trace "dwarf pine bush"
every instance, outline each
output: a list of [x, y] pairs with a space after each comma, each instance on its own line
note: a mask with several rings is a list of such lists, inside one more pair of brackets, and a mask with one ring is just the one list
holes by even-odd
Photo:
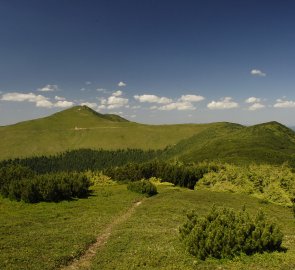
[[219, 259], [224, 258], [232, 258], [241, 254], [250, 255], [254, 253], [261, 253], [265, 251], [271, 252], [272, 251], [280, 250], [282, 241], [283, 235], [277, 225], [267, 220], [263, 212], [259, 211], [255, 217], [252, 217], [244, 210], [237, 213], [230, 209], [226, 208], [217, 208], [213, 206], [210, 212], [204, 217], [199, 217], [194, 211], [187, 215], [188, 220], [179, 229], [181, 238], [184, 242], [189, 252], [193, 255], [202, 260], [211, 257]]
[[157, 194], [157, 189], [155, 185], [149, 181], [147, 180], [141, 179], [143, 180], [133, 182], [129, 182], [129, 183], [127, 187], [128, 190], [139, 193], [144, 194], [149, 197]]

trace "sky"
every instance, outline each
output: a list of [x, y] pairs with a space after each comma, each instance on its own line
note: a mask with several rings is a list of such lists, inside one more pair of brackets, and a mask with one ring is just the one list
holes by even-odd
[[295, 126], [295, 0], [287, 0], [118, 0], [0, 0], [0, 125], [7, 125], [26, 120], [43, 117], [76, 105], [86, 105], [101, 113], [116, 113], [132, 121], [151, 124], [192, 123], [201, 123], [225, 121], [250, 125], [274, 120], [290, 126]]

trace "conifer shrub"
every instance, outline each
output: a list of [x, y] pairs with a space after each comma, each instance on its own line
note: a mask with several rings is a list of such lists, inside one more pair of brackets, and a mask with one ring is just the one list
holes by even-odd
[[28, 202], [29, 203], [34, 203], [42, 201], [51, 202], [51, 201], [58, 202], [58, 201], [84, 197], [90, 193], [89, 188], [92, 184], [88, 177], [84, 174], [80, 173], [71, 173], [63, 172], [38, 175], [28, 168], [17, 165], [8, 165], [0, 169], [0, 194], [4, 197], [6, 197], [12, 200]]
[[187, 220], [179, 230], [181, 238], [184, 242], [188, 251], [199, 259], [204, 260], [207, 258], [227, 258], [231, 259], [236, 256], [243, 254], [250, 255], [257, 253], [277, 251], [281, 250], [281, 246], [283, 235], [277, 225], [267, 220], [264, 213], [260, 210], [253, 218], [244, 210], [237, 213], [228, 208], [217, 208], [213, 206], [210, 212], [205, 217], [199, 217], [196, 212], [192, 212], [187, 215]]
[[138, 193], [144, 194], [149, 197], [157, 194], [158, 193], [157, 190], [156, 186], [148, 180], [142, 179], [142, 180], [131, 182], [128, 183], [127, 188], [129, 190]]

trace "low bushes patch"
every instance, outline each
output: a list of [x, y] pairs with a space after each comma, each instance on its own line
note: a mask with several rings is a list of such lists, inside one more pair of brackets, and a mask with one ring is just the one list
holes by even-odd
[[187, 220], [183, 226], [179, 229], [181, 238], [184, 242], [188, 251], [199, 259], [204, 260], [211, 257], [219, 259], [224, 258], [230, 258], [243, 254], [250, 255], [256, 253], [269, 252], [281, 250], [281, 246], [283, 235], [277, 225], [267, 220], [263, 212], [259, 211], [255, 217], [251, 217], [245, 210], [236, 213], [236, 212], [228, 208], [217, 208], [213, 206], [210, 212], [204, 217], [200, 217], [194, 212], [187, 215]]
[[131, 182], [128, 183], [127, 189], [131, 191], [139, 193], [144, 194], [149, 197], [157, 194], [157, 189], [155, 185], [148, 180], [146, 180], [142, 179], [142, 180]]

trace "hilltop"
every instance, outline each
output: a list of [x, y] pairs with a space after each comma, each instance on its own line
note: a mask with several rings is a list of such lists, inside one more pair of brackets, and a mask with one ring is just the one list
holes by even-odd
[[163, 149], [169, 145], [173, 145], [183, 139], [188, 138], [197, 133], [207, 128], [209, 124], [197, 125], [192, 124], [176, 125], [147, 125], [131, 122], [117, 115], [109, 114], [100, 114], [91, 109], [86, 106], [77, 106], [54, 114], [50, 116], [38, 119], [22, 122], [12, 125], [0, 127], [0, 135], [2, 139], [0, 141], [0, 159], [30, 156], [35, 155], [48, 155], [75, 149], [86, 148], [97, 149], [102, 148], [111, 150], [124, 148], [155, 149]]
[[117, 115], [109, 114], [101, 114], [85, 106], [76, 106], [44, 118], [22, 122], [17, 124], [0, 128], [0, 135], [2, 139], [0, 143], [0, 159], [31, 156], [36, 155], [45, 155], [54, 154], [70, 150], [83, 148], [111, 150], [133, 148], [146, 150], [151, 149], [166, 149], [160, 157], [165, 159], [180, 160], [187, 162], [197, 162], [205, 160], [216, 160], [241, 164], [254, 162], [261, 163], [282, 163], [287, 161], [291, 164], [295, 164], [295, 132], [278, 122], [270, 122], [252, 126], [246, 126], [225, 122], [206, 124], [153, 125], [148, 125], [131, 122]]

